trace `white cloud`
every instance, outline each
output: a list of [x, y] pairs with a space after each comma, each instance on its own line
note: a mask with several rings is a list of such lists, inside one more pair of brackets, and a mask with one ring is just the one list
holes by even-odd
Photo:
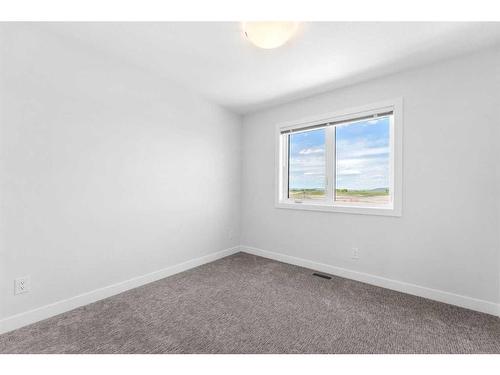
[[303, 168], [306, 169], [318, 167], [325, 167], [325, 157], [323, 156], [311, 155], [307, 156], [301, 157], [292, 157], [290, 160], [290, 166], [294, 169], [299, 169]]
[[366, 158], [359, 158], [341, 159], [337, 160], [337, 186], [340, 188], [363, 189], [379, 188], [388, 186], [389, 166], [389, 158], [378, 158], [368, 157]]
[[303, 155], [316, 154], [324, 153], [324, 148], [322, 147], [318, 148], [309, 148], [303, 149], [299, 151], [299, 154]]
[[339, 158], [361, 158], [369, 156], [381, 156], [389, 154], [389, 147], [367, 147], [361, 144], [357, 143], [358, 144], [354, 144], [346, 150], [344, 147], [340, 153], [339, 151]]
[[339, 170], [337, 174], [339, 176], [346, 176], [359, 175], [363, 173], [359, 170], [355, 169], [341, 169], [343, 170]]

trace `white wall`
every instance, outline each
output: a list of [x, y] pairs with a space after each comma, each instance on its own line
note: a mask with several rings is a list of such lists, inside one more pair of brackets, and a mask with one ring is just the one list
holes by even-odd
[[[37, 30], [34, 24], [1, 24], [0, 29], [0, 205], [0, 318], [6, 317], [234, 246], [239, 244], [240, 166], [241, 123], [240, 118], [182, 89], [111, 57], [59, 36]], [[32, 292], [13, 296], [13, 279], [31, 274]]]
[[[499, 301], [500, 202], [499, 169], [499, 135], [500, 51], [496, 49], [352, 86], [249, 115], [244, 118], [243, 140], [242, 213], [242, 245], [300, 258], [495, 303]], [[404, 141], [403, 214], [402, 218], [278, 209], [274, 207], [275, 147], [275, 125], [281, 122], [381, 101], [398, 97], [404, 98]], [[351, 247], [359, 247], [361, 259], [355, 262], [350, 257]]]

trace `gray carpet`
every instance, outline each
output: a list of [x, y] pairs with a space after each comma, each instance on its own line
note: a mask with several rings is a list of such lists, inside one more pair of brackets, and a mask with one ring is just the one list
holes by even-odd
[[495, 317], [337, 277], [327, 280], [313, 276], [310, 270], [243, 253], [234, 255], [74, 310], [0, 336], [0, 353], [500, 353], [500, 319]]

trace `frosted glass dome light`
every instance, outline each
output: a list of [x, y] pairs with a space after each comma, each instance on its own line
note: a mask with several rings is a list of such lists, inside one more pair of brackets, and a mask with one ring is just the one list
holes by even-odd
[[243, 22], [242, 25], [243, 31], [247, 39], [257, 47], [265, 49], [271, 49], [279, 47], [285, 44], [295, 33], [298, 27], [298, 22]]

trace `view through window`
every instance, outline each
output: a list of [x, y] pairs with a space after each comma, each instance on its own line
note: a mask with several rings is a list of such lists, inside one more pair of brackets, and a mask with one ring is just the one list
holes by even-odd
[[280, 143], [284, 162], [279, 168], [284, 172], [281, 176], [284, 197], [280, 198], [292, 203], [304, 203], [317, 204], [335, 207], [357, 207], [392, 208], [394, 200], [393, 181], [393, 170], [394, 162], [392, 152], [394, 112], [391, 108], [354, 115], [350, 118], [344, 115], [338, 121], [333, 120], [288, 128], [280, 131]]
[[325, 198], [326, 190], [326, 184], [325, 139], [325, 128], [297, 133], [289, 135], [289, 190], [288, 197], [295, 199], [321, 199]]
[[387, 205], [390, 201], [390, 116], [380, 118], [335, 126], [336, 174], [335, 201], [350, 204]]

